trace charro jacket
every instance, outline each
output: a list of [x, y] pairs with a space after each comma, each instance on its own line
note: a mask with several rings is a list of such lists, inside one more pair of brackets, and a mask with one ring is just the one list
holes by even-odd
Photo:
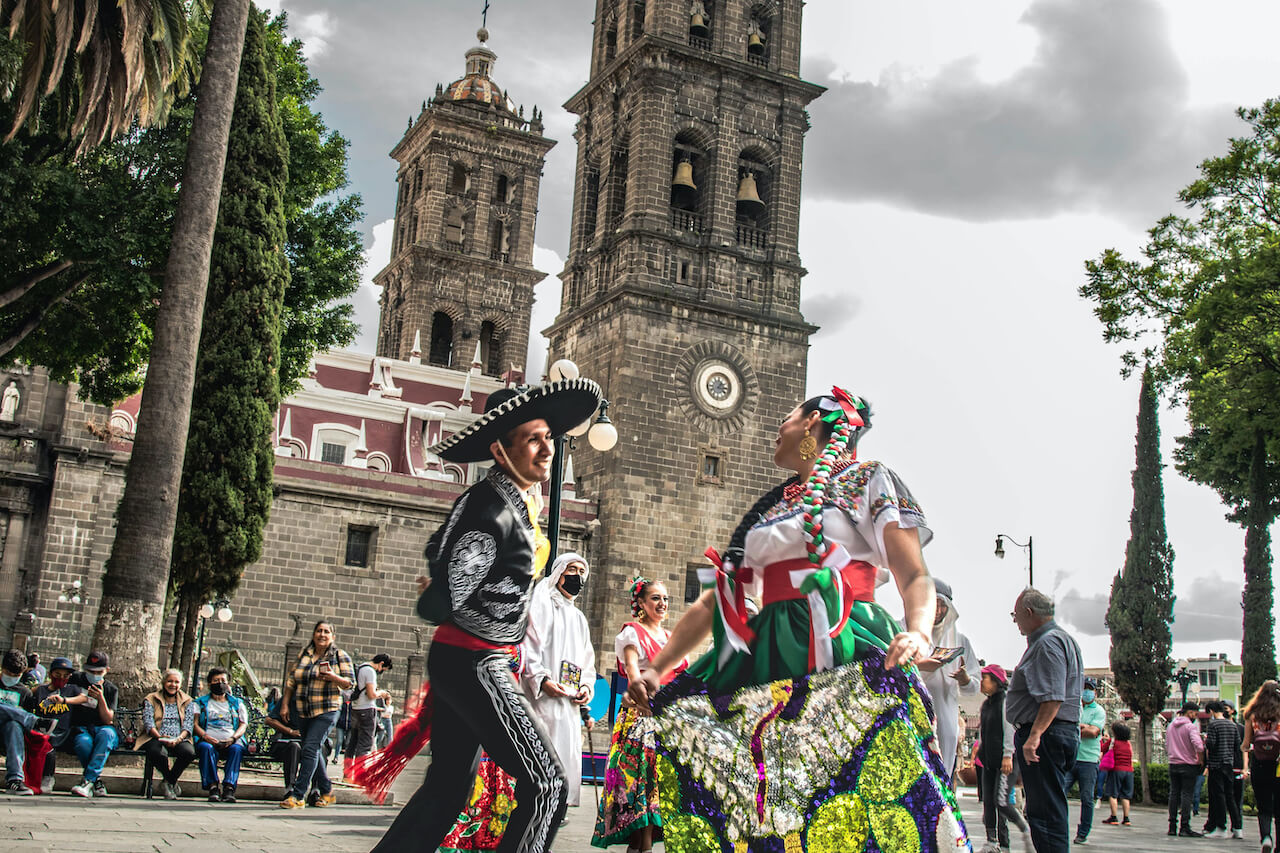
[[507, 474], [495, 466], [486, 478], [468, 489], [455, 503], [447, 520], [430, 538], [425, 551], [432, 583], [419, 598], [417, 609], [421, 618], [436, 624], [448, 622], [484, 641], [502, 644], [515, 644], [524, 639], [534, 572], [535, 530], [520, 490]]

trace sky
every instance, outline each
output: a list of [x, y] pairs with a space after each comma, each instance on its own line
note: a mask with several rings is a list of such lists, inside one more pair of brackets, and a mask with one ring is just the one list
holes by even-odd
[[[1280, 61], [1271, 36], [1280, 26], [1280, 4], [1265, 0], [915, 0], [810, 0], [805, 6], [802, 77], [828, 88], [810, 107], [800, 222], [804, 314], [822, 326], [812, 339], [807, 388], [796, 400], [838, 384], [871, 400], [877, 417], [860, 446], [860, 457], [880, 459], [900, 473], [926, 511], [935, 537], [924, 553], [933, 573], [953, 584], [962, 629], [986, 661], [1014, 665], [1025, 644], [1007, 614], [1028, 576], [1025, 550], [1010, 544], [1002, 561], [992, 554], [997, 533], [1034, 544], [1034, 584], [1056, 596], [1059, 619], [1077, 634], [1088, 666], [1106, 666], [1109, 642], [1103, 620], [1112, 579], [1123, 564], [1131, 505], [1138, 383], [1120, 376], [1120, 348], [1104, 343], [1090, 304], [1077, 295], [1087, 260], [1112, 247], [1134, 256], [1158, 217], [1181, 210], [1175, 194], [1196, 176], [1196, 166], [1246, 130], [1233, 111], [1280, 94]], [[377, 323], [375, 274], [389, 259], [396, 164], [387, 154], [437, 85], [461, 77], [464, 51], [474, 43], [483, 0], [277, 0], [324, 90], [315, 103], [329, 125], [350, 139], [350, 189], [364, 197], [366, 270], [354, 303], [363, 330], [355, 348], [372, 352]], [[536, 288], [533, 329], [546, 328], [559, 310], [559, 273], [568, 247], [576, 118], [559, 106], [587, 81], [593, 0], [492, 0], [488, 22], [497, 80], [516, 102], [544, 110], [547, 136], [560, 142], [545, 160], [534, 263], [550, 277]], [[1169, 464], [1164, 479], [1168, 530], [1175, 555], [1174, 658], [1223, 653], [1240, 662], [1243, 530], [1227, 522], [1215, 492], [1182, 479]], [[1164, 459], [1187, 428], [1181, 411], [1166, 406], [1160, 413]], [[528, 365], [535, 376], [544, 366], [546, 343], [535, 333]], [[892, 591], [881, 590], [883, 603], [901, 613]]]

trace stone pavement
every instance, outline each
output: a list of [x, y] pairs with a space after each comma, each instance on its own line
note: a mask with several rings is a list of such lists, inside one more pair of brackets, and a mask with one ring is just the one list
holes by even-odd
[[[338, 805], [325, 809], [282, 810], [267, 802], [243, 802], [233, 805], [213, 805], [195, 797], [169, 802], [125, 795], [87, 801], [59, 791], [48, 797], [0, 797], [0, 850], [27, 853], [38, 851], [107, 851], [111, 853], [176, 850], [204, 853], [227, 853], [231, 851], [268, 851], [282, 853], [325, 851], [369, 851], [393, 819], [398, 808], [363, 805]], [[1135, 808], [1130, 829], [1096, 825], [1085, 850], [1149, 853], [1195, 853], [1199, 851], [1256, 851], [1256, 820], [1246, 817], [1247, 841], [1169, 838], [1164, 810]], [[583, 807], [570, 810], [569, 824], [560, 831], [555, 847], [556, 853], [587, 852], [594, 822], [594, 794], [585, 787]], [[419, 758], [407, 769], [395, 791], [397, 802], [405, 802], [422, 776], [424, 762]], [[976, 829], [980, 848], [982, 833], [979, 806], [971, 790], [962, 792], [961, 803], [968, 825]], [[1073, 818], [1079, 814], [1075, 803]]]

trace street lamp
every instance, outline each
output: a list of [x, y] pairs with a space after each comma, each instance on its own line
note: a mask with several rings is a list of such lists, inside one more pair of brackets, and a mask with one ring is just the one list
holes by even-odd
[[82, 602], [81, 589], [81, 579], [77, 579], [65, 587], [58, 597], [58, 601], [62, 603], [71, 603], [78, 605]]
[[1028, 586], [1034, 587], [1033, 554], [1033, 538], [1028, 535], [1028, 542], [1024, 544], [1018, 542], [1008, 535], [1002, 534], [998, 534], [996, 538], [994, 555], [1001, 559], [1005, 556], [1005, 552], [1002, 541], [1007, 540], [1012, 544], [1026, 550], [1028, 554], [1028, 571], [1029, 575]]
[[200, 621], [197, 633], [197, 646], [191, 672], [190, 692], [193, 696], [197, 695], [199, 672], [199, 665], [202, 658], [206, 626], [206, 620], [216, 617], [219, 622], [227, 622], [234, 616], [229, 606], [229, 600], [224, 596], [219, 598], [214, 602], [207, 602], [202, 605], [199, 611]]
[[[557, 558], [560, 529], [565, 453], [576, 449], [576, 439], [585, 435], [590, 446], [598, 452], [609, 452], [618, 442], [617, 429], [607, 416], [608, 400], [602, 399], [596, 412], [594, 420], [590, 416], [567, 433], [554, 439], [555, 449], [552, 465], [549, 498], [547, 535], [550, 545], [548, 566]], [[559, 359], [550, 366], [549, 377], [552, 382], [576, 379], [580, 374], [578, 366], [569, 359]]]
[[1179, 670], [1173, 674], [1172, 678], [1181, 688], [1182, 706], [1186, 705], [1189, 686], [1194, 682], [1198, 682], [1198, 673], [1194, 672], [1188, 670], [1189, 661], [1185, 659], [1178, 660]]

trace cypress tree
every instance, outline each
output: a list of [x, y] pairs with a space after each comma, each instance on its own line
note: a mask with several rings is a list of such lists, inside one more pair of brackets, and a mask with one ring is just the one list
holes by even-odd
[[1271, 574], [1270, 524], [1275, 516], [1269, 509], [1271, 495], [1267, 474], [1267, 451], [1262, 430], [1256, 430], [1249, 474], [1249, 497], [1246, 512], [1246, 543], [1244, 559], [1245, 582], [1243, 595], [1242, 698], [1251, 697], [1264, 681], [1276, 678], [1273, 603], [1273, 586]]
[[212, 256], [172, 560], [171, 590], [180, 600], [186, 637], [194, 637], [194, 609], [208, 597], [231, 593], [238, 584], [244, 567], [260, 557], [263, 531], [272, 504], [273, 418], [278, 405], [282, 302], [290, 274], [286, 254], [285, 196], [288, 174], [288, 151], [275, 96], [275, 82], [261, 12], [250, 10]]
[[1147, 770], [1150, 722], [1163, 709], [1172, 670], [1171, 647], [1173, 549], [1167, 542], [1160, 457], [1157, 400], [1151, 366], [1147, 366], [1143, 374], [1137, 422], [1136, 462], [1132, 477], [1134, 497], [1124, 568], [1114, 577], [1106, 621], [1111, 634], [1110, 664], [1118, 694], [1140, 718], [1139, 757], [1144, 802], [1151, 803]]

